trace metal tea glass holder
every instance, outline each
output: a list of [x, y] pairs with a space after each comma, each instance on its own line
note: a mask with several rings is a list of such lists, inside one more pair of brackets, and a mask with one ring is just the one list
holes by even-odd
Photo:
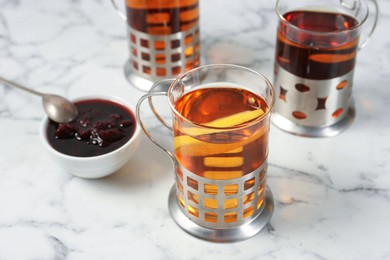
[[[182, 73], [195, 67], [199, 66], [200, 53], [199, 21], [197, 17], [191, 26], [183, 28], [176, 32], [171, 33], [167, 32], [151, 33], [134, 28], [127, 23], [127, 31], [129, 45], [130, 55], [124, 66], [124, 74], [126, 79], [135, 87], [143, 91], [149, 91], [154, 82], [169, 78], [173, 78]], [[110, 0], [119, 16], [125, 21], [128, 22], [129, 18], [120, 10], [115, 1], [117, 0]], [[159, 12], [155, 16], [161, 17], [173, 15], [169, 8], [161, 9], [156, 8]], [[180, 19], [187, 9], [183, 9], [173, 10], [181, 13], [172, 20]], [[148, 23], [148, 16], [140, 16], [137, 18], [143, 23]], [[198, 10], [198, 4], [191, 6], [192, 10]], [[168, 25], [164, 25], [164, 29], [171, 29]], [[162, 1], [158, 4], [163, 6], [166, 1]], [[145, 1], [146, 6], [154, 4]], [[172, 23], [181, 21], [177, 20]], [[150, 14], [152, 18], [154, 14]]]
[[[137, 119], [148, 138], [170, 157], [175, 171], [175, 183], [170, 191], [168, 201], [169, 212], [176, 224], [186, 232], [193, 236], [207, 241], [225, 243], [245, 240], [255, 235], [267, 226], [272, 216], [274, 209], [274, 199], [270, 188], [266, 185], [267, 173], [267, 159], [255, 170], [240, 177], [225, 180], [208, 178], [197, 175], [182, 166], [171, 151], [155, 140], [144, 124], [140, 112], [142, 103], [148, 99], [150, 109], [161, 124], [173, 133], [173, 127], [162, 118], [153, 103], [152, 97], [159, 96], [169, 96], [169, 92], [173, 85], [172, 80], [164, 80], [154, 84], [147, 95], [142, 96], [138, 102], [136, 112]], [[209, 67], [229, 67], [237, 69], [244, 68], [236, 65], [210, 65], [197, 68], [188, 72], [189, 73], [195, 70], [205, 70]], [[234, 206], [227, 206], [223, 203], [235, 201]], [[212, 207], [205, 205], [211, 201], [215, 202]], [[213, 192], [207, 191], [206, 187], [211, 188]], [[198, 80], [203, 76], [193, 76]], [[228, 191], [233, 187], [234, 192]], [[184, 74], [179, 77], [186, 77]]]
[[[355, 56], [357, 52], [366, 46], [376, 28], [379, 8], [376, 0], [330, 0], [325, 2], [320, 0], [298, 0], [294, 1], [282, 0], [277, 0], [275, 9], [279, 20], [278, 32], [284, 31], [287, 40], [282, 40], [291, 46], [303, 46], [317, 52], [325, 42], [335, 44], [337, 39], [342, 39], [344, 45], [338, 47], [340, 52], [332, 60], [326, 59], [318, 61], [322, 63], [326, 71], [333, 71], [335, 76], [321, 77], [311, 75], [315, 69], [309, 66], [300, 69], [306, 73], [307, 77], [301, 77], [292, 72], [292, 67], [288, 71], [280, 65], [279, 60], [288, 60], [299, 59], [295, 51], [290, 57], [287, 52], [286, 57], [279, 58], [275, 56], [274, 81], [275, 91], [277, 99], [271, 120], [278, 128], [295, 135], [310, 137], [330, 137], [339, 134], [352, 124], [355, 116], [355, 108], [352, 96]], [[323, 32], [300, 28], [286, 19], [283, 15], [294, 10], [323, 11], [345, 14], [355, 18], [358, 23], [354, 27], [332, 32]], [[339, 67], [334, 66], [332, 62], [343, 57], [344, 48], [352, 48], [356, 48], [348, 58], [354, 62], [350, 70], [342, 73], [337, 73]], [[351, 45], [352, 40], [358, 40], [361, 35], [361, 28], [369, 19], [370, 12], [372, 12], [372, 25], [361, 44]], [[370, 1], [374, 9], [369, 9], [368, 5]], [[307, 64], [310, 58], [302, 58]], [[327, 46], [324, 53], [330, 50]], [[312, 39], [322, 39], [317, 41]]]

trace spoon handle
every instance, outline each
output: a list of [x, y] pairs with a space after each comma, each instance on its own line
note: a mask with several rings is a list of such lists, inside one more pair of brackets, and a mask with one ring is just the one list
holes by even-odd
[[31, 93], [42, 97], [43, 95], [42, 93], [34, 90], [30, 88], [28, 88], [19, 84], [6, 79], [0, 76], [0, 83], [2, 83], [9, 86], [18, 88]]

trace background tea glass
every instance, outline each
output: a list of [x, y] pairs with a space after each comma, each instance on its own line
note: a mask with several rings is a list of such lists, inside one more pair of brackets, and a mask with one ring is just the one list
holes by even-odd
[[[218, 242], [228, 242], [246, 239], [254, 235], [267, 225], [273, 212], [273, 199], [271, 191], [266, 185], [266, 180], [270, 115], [274, 102], [274, 94], [272, 84], [262, 75], [252, 70], [240, 66], [226, 65], [210, 65], [196, 68], [181, 75], [173, 81], [167, 91], [154, 91], [159, 88], [160, 82], [155, 84], [149, 93], [141, 97], [137, 105], [137, 118], [144, 131], [153, 142], [170, 156], [174, 164], [176, 184], [172, 187], [169, 198], [169, 211], [178, 225], [190, 234], [203, 239]], [[144, 125], [141, 116], [141, 105], [148, 98], [149, 104], [157, 119], [170, 129], [173, 141], [174, 151], [170, 151], [154, 139]], [[151, 97], [166, 96], [172, 113], [173, 128], [158, 114]]]
[[179, 74], [196, 67], [199, 65], [200, 48], [199, 35], [199, 13], [198, 0], [184, 0], [178, 1], [168, 0], [126, 0], [126, 14], [124, 14], [116, 4], [115, 0], [111, 0], [119, 16], [127, 22], [130, 57], [125, 65], [124, 72], [128, 81], [138, 88], [145, 91], [149, 91], [153, 83], [166, 78], [173, 78]]
[[366, 45], [374, 30], [378, 19], [378, 8], [376, 0], [372, 0], [375, 7], [373, 26], [365, 40], [359, 45], [359, 40], [363, 26], [369, 17], [369, 9], [366, 0], [297, 0], [293, 1], [285, 0], [278, 0], [276, 4], [276, 10], [279, 20], [276, 45], [274, 76], [274, 85], [277, 98], [272, 122], [281, 129], [294, 134], [312, 137], [321, 137], [337, 135], [352, 123], [355, 114], [355, 110], [352, 98], [353, 77], [357, 52], [361, 48]]

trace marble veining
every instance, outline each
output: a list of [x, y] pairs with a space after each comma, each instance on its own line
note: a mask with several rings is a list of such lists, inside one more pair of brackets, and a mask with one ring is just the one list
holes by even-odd
[[[0, 85], [0, 259], [240, 259], [390, 259], [388, 240], [390, 232], [390, 92], [387, 85], [390, 77], [390, 36], [388, 32], [390, 21], [390, 0], [379, 0], [381, 15], [377, 30], [368, 45], [358, 53], [353, 93], [358, 115], [351, 127], [337, 137], [316, 139], [296, 137], [271, 127], [268, 184], [273, 192], [275, 200], [275, 212], [268, 227], [251, 239], [239, 243], [221, 244], [206, 242], [192, 237], [180, 229], [169, 216], [167, 204], [168, 194], [174, 180], [172, 164], [169, 158], [144, 135], [138, 153], [120, 171], [109, 177], [97, 180], [86, 180], [69, 175], [51, 161], [44, 150], [38, 135], [39, 123], [44, 114], [39, 98]], [[113, 94], [127, 99], [135, 104], [144, 93], [130, 86], [123, 74], [123, 66], [128, 56], [128, 49], [125, 24], [116, 14], [108, 0], [51, 1], [47, 0], [0, 0], [0, 74], [38, 90], [65, 95], [70, 98], [91, 94]], [[274, 12], [274, 1], [235, 1], [209, 0], [200, 2], [201, 12], [201, 44], [204, 63], [235, 63], [255, 69], [272, 79], [277, 17]], [[162, 144], [171, 149], [169, 132], [158, 124], [150, 112], [145, 110], [145, 122]], [[160, 111], [169, 112], [163, 101], [159, 101]]]

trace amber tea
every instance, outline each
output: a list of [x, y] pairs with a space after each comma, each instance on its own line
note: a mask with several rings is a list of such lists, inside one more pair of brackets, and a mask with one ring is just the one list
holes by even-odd
[[201, 176], [213, 179], [230, 179], [240, 177], [258, 168], [263, 162], [267, 154], [267, 149], [268, 129], [264, 122], [260, 121], [243, 130], [239, 127], [259, 119], [267, 110], [267, 104], [264, 99], [244, 89], [224, 88], [205, 88], [186, 93], [175, 104], [176, 109], [184, 118], [204, 128], [193, 128], [184, 121], [175, 122], [175, 151], [178, 161], [189, 170]]
[[[199, 89], [186, 93], [176, 102], [175, 109], [186, 119], [193, 123], [189, 124], [184, 120], [175, 122], [174, 127], [175, 134], [174, 143], [176, 157], [181, 166], [197, 175], [208, 179], [225, 180], [239, 178], [259, 168], [267, 158], [268, 146], [268, 122], [260, 120], [269, 108], [266, 102], [262, 97], [244, 89], [221, 87], [219, 88], [207, 88]], [[217, 187], [209, 184], [205, 189], [205, 193], [217, 194]], [[211, 208], [217, 208], [217, 200], [205, 200], [205, 206]], [[237, 186], [233, 185], [225, 190], [225, 194], [237, 194]], [[225, 202], [225, 208], [233, 208], [238, 205], [236, 200]], [[253, 194], [244, 198], [244, 203], [253, 200]], [[265, 183], [258, 188], [261, 196]], [[198, 201], [196, 196], [190, 196], [190, 200]], [[193, 128], [190, 124], [195, 124], [202, 127]], [[252, 186], [253, 182], [247, 182], [246, 186]], [[259, 208], [263, 200], [259, 200]], [[251, 215], [251, 211], [245, 214]], [[262, 174], [264, 176], [265, 170]]]

